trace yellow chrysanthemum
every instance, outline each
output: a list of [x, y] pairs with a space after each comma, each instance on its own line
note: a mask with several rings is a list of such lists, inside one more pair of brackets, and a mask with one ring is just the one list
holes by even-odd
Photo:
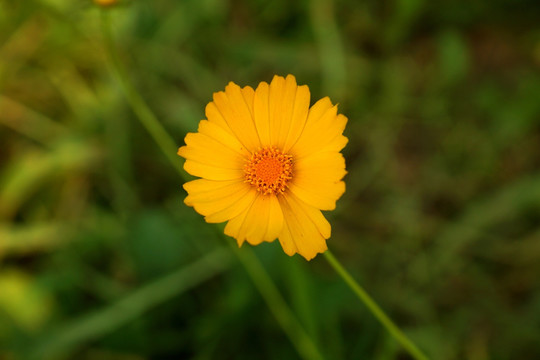
[[232, 82], [222, 91], [214, 93], [213, 100], [206, 107], [206, 120], [201, 120], [197, 133], [188, 133], [185, 139], [186, 146], [180, 148], [177, 153], [186, 159], [184, 167], [188, 173], [201, 178], [184, 184], [187, 194], [185, 203], [204, 216], [208, 223], [228, 222], [224, 232], [237, 240], [239, 247], [245, 240], [253, 245], [278, 238], [285, 253], [291, 255], [298, 253], [308, 260], [327, 250], [326, 240], [331, 235], [331, 227], [320, 210], [333, 210], [338, 199], [345, 192], [345, 184], [342, 179], [346, 173], [344, 158], [340, 152], [349, 140], [342, 135], [347, 121], [346, 117], [337, 113], [337, 106], [333, 106], [328, 97], [323, 98], [310, 107], [310, 93], [307, 86], [298, 86], [294, 76], [289, 75], [285, 78], [276, 75], [270, 84], [262, 81], [255, 90], [249, 86], [242, 88]]

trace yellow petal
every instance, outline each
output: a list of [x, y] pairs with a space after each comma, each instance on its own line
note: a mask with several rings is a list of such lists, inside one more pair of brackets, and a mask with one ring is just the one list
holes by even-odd
[[184, 164], [184, 168], [189, 174], [206, 179], [210, 180], [214, 180], [221, 181], [225, 180], [244, 179], [244, 173], [243, 169], [230, 169], [217, 167], [197, 162], [197, 161], [187, 159]]
[[308, 111], [308, 117], [306, 122], [306, 126], [310, 126], [315, 123], [329, 110], [333, 107], [329, 97], [324, 97], [316, 102]]
[[235, 180], [231, 181], [212, 181], [203, 179], [199, 179], [184, 184], [184, 187], [188, 193], [185, 202], [188, 206], [192, 206], [199, 214], [204, 215], [207, 222], [224, 222], [237, 216], [250, 206], [254, 199], [256, 194], [252, 187], [242, 181]]
[[208, 202], [212, 202], [218, 199], [220, 199], [235, 193], [246, 192], [243, 190], [249, 190], [250, 186], [241, 180], [217, 181], [202, 179], [198, 179], [185, 183], [183, 186], [188, 195], [184, 201], [187, 205], [191, 206], [195, 203]]
[[249, 208], [247, 208], [235, 217], [229, 220], [226, 226], [225, 225], [224, 233], [229, 236], [234, 238], [237, 240], [238, 246], [242, 245], [245, 239], [246, 238], [240, 238], [240, 231], [245, 220]]
[[283, 110], [283, 102], [282, 100], [284, 92], [285, 86], [285, 79], [280, 76], [274, 76], [274, 77], [270, 84], [269, 91], [269, 103], [268, 107], [269, 111], [269, 126], [270, 140], [271, 146], [278, 146], [279, 137], [279, 133], [281, 126]]
[[205, 113], [208, 120], [210, 122], [215, 124], [231, 134], [231, 135], [235, 136], [228, 124], [214, 102], [209, 102], [211, 103], [208, 103], [205, 109]]
[[285, 78], [275, 75], [270, 85], [269, 94], [269, 106], [270, 114], [269, 118], [270, 124], [270, 136], [272, 144], [280, 149], [283, 149], [288, 135], [292, 119], [296, 95], [297, 89], [298, 88], [295, 77], [291, 75], [289, 75]]
[[[331, 226], [320, 210], [305, 203], [293, 196], [289, 196], [289, 203], [295, 204], [290, 206], [294, 209], [300, 209], [307, 217], [315, 227], [319, 233], [324, 239], [328, 239], [331, 235]], [[325, 247], [326, 250], [326, 242]]]
[[295, 163], [294, 176], [289, 185], [289, 190], [300, 199], [310, 205], [323, 210], [335, 210], [336, 202], [345, 192], [345, 183], [341, 180], [346, 173], [345, 168], [345, 161], [342, 155], [336, 152], [320, 152], [300, 159]]
[[201, 133], [188, 133], [185, 138], [186, 146], [181, 147], [178, 151], [178, 154], [186, 159], [221, 168], [234, 169], [243, 169], [245, 162], [245, 158], [241, 156], [239, 152], [237, 152], [208, 136]]
[[[233, 217], [237, 215], [236, 212], [229, 210], [224, 212], [224, 210], [229, 209], [249, 192], [249, 187], [241, 186], [243, 184], [239, 182], [223, 190], [231, 190], [235, 192], [223, 192], [213, 199], [202, 201], [196, 196], [189, 196], [184, 200], [186, 204], [192, 206], [200, 214], [208, 218], [206, 222], [219, 223], [228, 220], [227, 216]], [[218, 212], [221, 216], [215, 216]], [[234, 209], [242, 210], [244, 209], [237, 209], [235, 206]]]
[[183, 187], [189, 195], [194, 195], [208, 192], [222, 188], [237, 182], [236, 180], [230, 181], [214, 181], [203, 179], [198, 179], [196, 180], [190, 181], [183, 184]]
[[291, 147], [297, 142], [300, 136], [304, 129], [307, 118], [309, 110], [310, 100], [310, 96], [309, 87], [305, 86], [298, 86], [295, 97], [294, 102], [294, 107], [292, 113], [291, 119], [289, 123], [289, 128], [287, 136], [285, 142], [283, 146], [283, 151], [288, 152]]
[[255, 151], [260, 147], [260, 143], [253, 118], [245, 99], [239, 86], [231, 82], [224, 91], [214, 93], [214, 102], [217, 108], [230, 129], [242, 144], [250, 151]]
[[269, 110], [269, 85], [265, 82], [261, 82], [258, 86], [255, 92], [254, 103], [254, 117], [257, 130], [261, 143], [262, 147], [268, 147], [272, 146], [270, 135]]
[[[306, 180], [307, 181], [296, 181], [289, 185], [289, 189], [293, 194], [306, 203], [319, 209], [324, 210], [334, 210], [336, 206], [336, 202], [345, 191], [345, 184], [342, 180], [334, 183], [330, 182], [318, 182], [315, 180], [310, 181]], [[314, 187], [318, 189], [318, 191], [313, 191]]]
[[247, 86], [243, 88], [242, 87], [241, 91], [249, 110], [253, 118], [254, 108], [253, 110], [254, 103], [254, 99], [255, 91], [249, 86]]
[[294, 171], [295, 177], [309, 177], [326, 181], [332, 181], [341, 180], [346, 173], [345, 166], [345, 160], [342, 154], [337, 152], [319, 152], [314, 154], [297, 160], [294, 165]]
[[208, 136], [244, 157], [248, 157], [250, 155], [246, 148], [241, 144], [235, 136], [231, 134], [231, 132], [224, 129], [215, 123], [211, 122], [207, 120], [202, 120], [199, 124], [198, 130], [199, 132]]
[[277, 198], [273, 195], [265, 195], [259, 194], [249, 208], [246, 209], [233, 219], [230, 220], [225, 229], [226, 234], [235, 238], [241, 244], [246, 239], [251, 245], [257, 245], [264, 241], [273, 241], [278, 237], [282, 229], [283, 223], [283, 215]]
[[287, 255], [292, 256], [299, 251], [294, 240], [291, 232], [289, 223], [285, 222], [284, 222], [282, 231], [280, 234], [278, 239], [283, 250]]
[[257, 245], [263, 242], [268, 226], [268, 218], [270, 210], [270, 198], [275, 197], [271, 195], [261, 195], [259, 194], [248, 211], [246, 217], [245, 221], [240, 231], [239, 236], [241, 238], [245, 238], [251, 245]]
[[294, 144], [289, 152], [297, 159], [319, 152], [326, 151], [339, 151], [346, 145], [347, 139], [342, 134], [346, 124], [347, 118], [341, 114], [337, 115], [337, 106], [332, 107], [328, 97], [320, 100], [310, 109], [304, 129], [297, 142]]
[[297, 252], [309, 261], [318, 254], [327, 250], [326, 239], [330, 237], [331, 233], [330, 225], [319, 210], [302, 202], [289, 192], [288, 194], [279, 196], [278, 199], [283, 212], [285, 223], [282, 233], [280, 235], [280, 242], [285, 252], [290, 255], [295, 252]]
[[216, 205], [222, 206], [222, 205], [227, 207], [221, 208], [215, 207], [209, 215], [205, 216], [205, 220], [210, 223], [220, 223], [231, 219], [237, 216], [252, 205], [258, 194], [257, 191], [250, 187], [249, 186], [247, 191], [243, 190], [241, 192], [230, 194], [225, 200], [216, 201]]
[[284, 222], [282, 209], [276, 196], [271, 196], [269, 204], [268, 227], [263, 240], [269, 242], [273, 241], [278, 237], [282, 230]]
[[260, 195], [248, 212], [246, 219], [246, 238], [249, 243], [253, 245], [256, 245], [264, 241], [272, 242], [278, 237], [283, 225], [283, 215], [277, 197], [273, 195]]

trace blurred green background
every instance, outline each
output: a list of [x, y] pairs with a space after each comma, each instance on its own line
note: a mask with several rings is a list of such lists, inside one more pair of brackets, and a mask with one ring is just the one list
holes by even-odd
[[[540, 2], [533, 0], [503, 1], [350, 0], [277, 1], [249, 0], [171, 0], [167, 1], [131, 1], [109, 8], [117, 52], [129, 79], [177, 143], [204, 118], [204, 105], [230, 81], [253, 87], [277, 74], [295, 74], [299, 83], [311, 86], [312, 102], [328, 94], [348, 118], [347, 190], [334, 212], [327, 213], [334, 230], [328, 246], [406, 333], [433, 359], [540, 359]], [[0, 0], [0, 359], [297, 359], [301, 357], [273, 316], [241, 262], [225, 244], [219, 230], [183, 204], [182, 179], [133, 113], [106, 53], [100, 22], [100, 9], [89, 0]], [[277, 242], [252, 248], [301, 323], [327, 359], [409, 359], [320, 256], [310, 262], [285, 255]]]

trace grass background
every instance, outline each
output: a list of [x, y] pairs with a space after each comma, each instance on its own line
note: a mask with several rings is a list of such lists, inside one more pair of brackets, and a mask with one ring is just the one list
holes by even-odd
[[[433, 359], [540, 359], [540, 145], [540, 6], [537, 1], [313, 0], [292, 1], [234, 0], [126, 1], [109, 9], [117, 50], [130, 80], [180, 147], [187, 131], [195, 131], [213, 92], [222, 90], [228, 81], [254, 86], [277, 75], [295, 74], [299, 83], [310, 85], [313, 101], [328, 94], [350, 120], [346, 132], [350, 141], [344, 152], [348, 163], [347, 190], [335, 211], [327, 214], [334, 228], [328, 246], [408, 335]], [[298, 359], [298, 353], [274, 318], [242, 264], [225, 245], [220, 232], [183, 204], [182, 180], [133, 113], [106, 56], [98, 8], [90, 1], [45, 0], [11, 1], [0, 0], [0, 359]], [[310, 262], [284, 255], [277, 242], [252, 248], [303, 326], [327, 359], [408, 359], [320, 256]]]

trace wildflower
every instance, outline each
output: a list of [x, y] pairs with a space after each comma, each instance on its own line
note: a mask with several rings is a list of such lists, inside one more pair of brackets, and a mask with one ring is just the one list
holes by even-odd
[[186, 159], [184, 167], [187, 172], [201, 178], [184, 184], [187, 194], [185, 203], [204, 216], [208, 223], [228, 222], [224, 230], [226, 234], [236, 239], [240, 247], [245, 240], [253, 246], [265, 241], [271, 242], [278, 238], [284, 252], [291, 256], [297, 252], [308, 260], [327, 250], [326, 240], [331, 236], [331, 227], [320, 210], [334, 210], [338, 199], [345, 192], [345, 184], [342, 179], [346, 173], [344, 158], [340, 152], [349, 140], [342, 135], [347, 121], [346, 117], [337, 113], [337, 105], [333, 106], [328, 97], [323, 98], [310, 107], [310, 93], [307, 86], [298, 86], [294, 76], [289, 75], [285, 78], [276, 75], [270, 84], [262, 81], [254, 91], [250, 86], [242, 88], [232, 82], [222, 91], [214, 93], [213, 100], [206, 107], [206, 120], [200, 121], [197, 133], [188, 133], [185, 139], [186, 145], [178, 149], [178, 154]]

